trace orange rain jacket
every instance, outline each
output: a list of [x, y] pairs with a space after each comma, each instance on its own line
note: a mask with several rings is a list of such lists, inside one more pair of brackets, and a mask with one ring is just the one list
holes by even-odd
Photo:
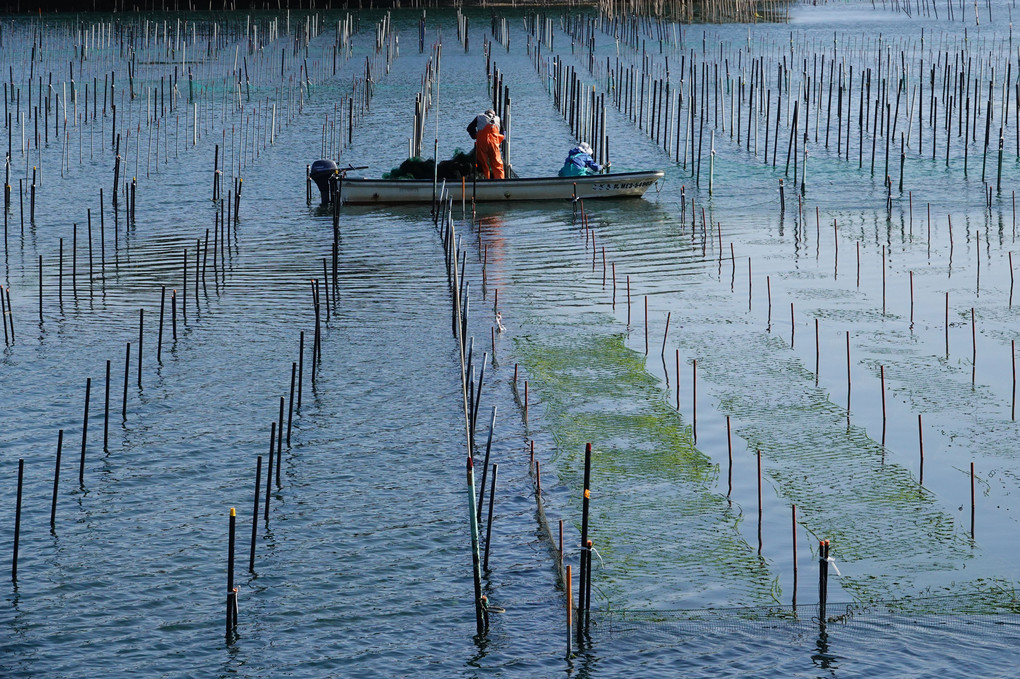
[[476, 162], [482, 178], [499, 179], [505, 179], [504, 168], [500, 151], [500, 145], [504, 139], [504, 135], [500, 133], [498, 126], [490, 123], [477, 132], [475, 147], [476, 151]]

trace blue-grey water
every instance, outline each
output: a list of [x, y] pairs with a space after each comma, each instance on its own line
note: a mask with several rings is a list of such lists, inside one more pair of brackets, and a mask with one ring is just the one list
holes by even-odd
[[[442, 239], [427, 207], [342, 208], [336, 290], [322, 300], [322, 361], [312, 365], [313, 283], [331, 263], [332, 216], [305, 197], [305, 165], [326, 155], [378, 177], [406, 158], [416, 95], [434, 45], [444, 45], [422, 147], [446, 157], [471, 143], [463, 128], [489, 102], [484, 41], [492, 41], [490, 10], [469, 10], [469, 48], [458, 41], [456, 11], [428, 9], [423, 53], [418, 51], [418, 9], [395, 10], [379, 51], [374, 38], [383, 10], [216, 14], [118, 14], [2, 19], [1, 65], [6, 83], [12, 203], [6, 214], [2, 280], [11, 300], [0, 370], [0, 563], [11, 564], [19, 458], [25, 463], [17, 579], [5, 585], [0, 623], [0, 674], [13, 677], [146, 676], [535, 676], [850, 677], [1015, 676], [1017, 490], [1012, 253], [1020, 159], [1011, 2], [980, 5], [792, 5], [784, 23], [640, 24], [636, 42], [608, 21], [595, 26], [594, 60], [580, 31], [591, 10], [546, 8], [553, 34], [537, 69], [526, 10], [504, 9], [510, 44], [488, 43], [512, 99], [511, 163], [523, 176], [553, 175], [576, 140], [554, 105], [545, 71], [554, 55], [600, 93], [612, 86], [605, 67], [646, 69], [686, 97], [669, 133], [669, 155], [606, 96], [613, 170], [664, 168], [667, 177], [641, 200], [585, 203], [588, 230], [570, 202], [453, 208], [469, 289], [474, 357], [487, 352], [477, 442], [483, 448], [495, 406], [492, 460], [499, 464], [490, 563], [482, 584], [494, 610], [487, 635], [475, 636], [461, 383]], [[561, 518], [576, 595], [584, 443], [592, 441], [593, 626], [568, 659], [565, 594], [557, 554]], [[304, 331], [303, 376], [265, 524], [263, 484], [253, 573], [248, 571], [256, 456], [269, 457], [271, 427], [289, 390]], [[802, 106], [808, 90], [807, 176], [785, 169], [792, 99]], [[229, 508], [237, 508], [238, 630], [224, 637]], [[868, 108], [897, 116], [886, 187], [886, 137], [861, 128], [861, 70], [873, 69]], [[223, 242], [211, 196], [217, 144], [224, 194], [244, 178], [239, 214]], [[817, 624], [817, 540], [829, 539], [840, 576], [829, 577], [829, 624]], [[756, 82], [754, 59], [763, 67], [772, 109], [757, 108], [749, 129], [746, 88], [736, 141], [734, 94]], [[702, 131], [689, 135], [690, 60], [709, 81]], [[854, 74], [849, 116], [828, 93], [832, 61]], [[345, 141], [347, 96], [365, 88], [366, 59], [375, 91]], [[115, 100], [122, 159], [119, 203], [113, 206], [112, 115]], [[49, 526], [58, 431], [64, 434], [55, 523]], [[126, 215], [123, 181], [137, 177], [136, 216]], [[542, 471], [542, 503], [536, 502], [531, 446]], [[779, 75], [784, 81], [778, 144], [774, 136]], [[87, 436], [82, 420], [87, 380], [91, 380]], [[205, 277], [195, 289], [197, 244]], [[110, 415], [104, 440], [108, 360]]]

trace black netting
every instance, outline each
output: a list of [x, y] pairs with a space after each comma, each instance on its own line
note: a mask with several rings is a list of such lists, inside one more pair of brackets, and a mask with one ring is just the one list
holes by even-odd
[[[450, 159], [440, 161], [438, 168], [438, 179], [450, 181], [473, 177], [475, 164], [473, 148], [466, 153], [458, 148]], [[415, 156], [404, 161], [397, 167], [382, 175], [384, 179], [433, 179], [433, 175], [435, 163], [433, 159], [423, 159]]]

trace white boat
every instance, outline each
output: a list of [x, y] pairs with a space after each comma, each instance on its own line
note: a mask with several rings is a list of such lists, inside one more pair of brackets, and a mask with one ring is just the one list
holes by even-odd
[[[495, 202], [557, 200], [640, 197], [652, 186], [663, 178], [665, 172], [658, 170], [590, 175], [577, 177], [550, 177], [446, 182], [447, 193], [456, 201]], [[331, 190], [329, 183], [334, 182], [343, 204], [431, 203], [443, 182], [436, 187], [431, 180], [402, 180], [358, 178], [345, 176], [347, 171], [360, 168], [339, 169], [330, 161], [316, 161], [310, 175], [319, 187], [324, 205], [330, 202]]]

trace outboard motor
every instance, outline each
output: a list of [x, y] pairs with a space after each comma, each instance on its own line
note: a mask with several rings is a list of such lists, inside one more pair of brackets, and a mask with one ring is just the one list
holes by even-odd
[[321, 201], [323, 205], [329, 204], [331, 200], [331, 191], [330, 187], [331, 179], [336, 173], [338, 169], [337, 165], [334, 161], [327, 159], [316, 160], [311, 166], [310, 171], [310, 178], [316, 183], [321, 195]]

